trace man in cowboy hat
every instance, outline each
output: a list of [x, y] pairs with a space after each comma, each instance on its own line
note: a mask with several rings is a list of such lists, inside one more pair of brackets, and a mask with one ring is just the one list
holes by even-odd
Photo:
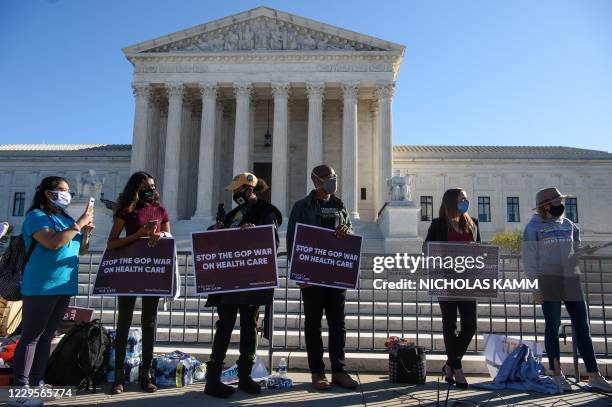
[[561, 322], [561, 304], [562, 300], [571, 318], [572, 330], [579, 352], [584, 361], [589, 377], [589, 386], [605, 392], [612, 392], [612, 387], [601, 375], [598, 368], [591, 337], [586, 303], [582, 292], [578, 256], [590, 250], [581, 248], [579, 227], [564, 216], [566, 195], [561, 194], [557, 188], [545, 188], [536, 194], [536, 213], [525, 227], [523, 241], [523, 260], [525, 273], [533, 281], [537, 281], [538, 287], [534, 292], [534, 301], [541, 305], [545, 321], [545, 346], [550, 368], [559, 393], [572, 390], [561, 370], [560, 361], [560, 349], [558, 332]]
[[[223, 364], [230, 341], [238, 312], [240, 312], [240, 355], [237, 362], [239, 381], [238, 388], [249, 394], [258, 394], [261, 390], [259, 385], [251, 379], [250, 374], [255, 358], [255, 353], [257, 345], [257, 325], [260, 305], [269, 305], [273, 300], [274, 289], [268, 289], [208, 295], [206, 307], [216, 306], [219, 317], [216, 327], [210, 359], [207, 363], [207, 382], [205, 388], [205, 393], [216, 397], [228, 397], [235, 392], [233, 387], [223, 384], [220, 380]], [[246, 172], [236, 175], [231, 182], [225, 189], [232, 193], [233, 200], [238, 205], [224, 217], [224, 221], [219, 221], [209, 229], [235, 228], [245, 229], [260, 225], [274, 225], [277, 247], [279, 242], [276, 230], [283, 220], [280, 211], [267, 201], [258, 198], [257, 194], [269, 189], [264, 180], [257, 178], [254, 174]]]

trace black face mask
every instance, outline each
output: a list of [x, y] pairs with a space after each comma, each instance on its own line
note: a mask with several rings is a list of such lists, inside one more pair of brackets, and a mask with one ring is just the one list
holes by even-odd
[[155, 195], [155, 189], [151, 188], [147, 189], [145, 189], [140, 191], [139, 194], [139, 196], [143, 201], [148, 202], [152, 201]]
[[565, 208], [566, 207], [562, 204], [558, 205], [551, 205], [549, 210], [548, 211], [551, 215], [552, 216], [555, 218], [560, 217], [564, 212]]
[[234, 202], [241, 206], [247, 204], [248, 200], [248, 199], [250, 195], [247, 195], [245, 191], [241, 191], [243, 192], [235, 192], [232, 197]]

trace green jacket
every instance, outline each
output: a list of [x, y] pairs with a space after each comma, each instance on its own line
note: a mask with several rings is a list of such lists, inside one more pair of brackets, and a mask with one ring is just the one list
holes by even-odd
[[[315, 226], [322, 226], [315, 199], [315, 190], [312, 190], [306, 197], [296, 202], [291, 211], [288, 223], [286, 239], [287, 245], [287, 259], [290, 261], [295, 231], [296, 223], [300, 223]], [[340, 225], [346, 225], [350, 228], [352, 228], [351, 221], [347, 210], [343, 203], [339, 198], [332, 194], [331, 198], [338, 208], [340, 217]]]

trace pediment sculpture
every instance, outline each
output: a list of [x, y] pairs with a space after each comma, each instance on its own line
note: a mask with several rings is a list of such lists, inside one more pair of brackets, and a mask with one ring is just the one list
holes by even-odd
[[346, 39], [324, 32], [315, 30], [269, 17], [261, 16], [246, 21], [203, 33], [190, 38], [177, 41], [151, 49], [147, 52], [230, 52], [268, 50], [299, 50], [303, 51], [326, 50], [371, 51], [380, 51], [384, 49], [352, 40]]

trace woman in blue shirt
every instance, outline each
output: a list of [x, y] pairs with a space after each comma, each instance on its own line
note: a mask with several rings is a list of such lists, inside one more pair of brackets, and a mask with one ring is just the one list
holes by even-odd
[[32, 205], [29, 209], [22, 227], [22, 234], [27, 251], [35, 245], [29, 260], [24, 269], [21, 291], [23, 297], [22, 320], [22, 335], [14, 355], [14, 386], [40, 385], [43, 380], [49, 356], [51, 339], [68, 306], [70, 297], [77, 294], [79, 255], [87, 250], [89, 243], [89, 237], [93, 228], [93, 208], [90, 204], [76, 222], [65, 211], [70, 203], [71, 197], [68, 183], [63, 177], [51, 176], [43, 179], [36, 189]]

